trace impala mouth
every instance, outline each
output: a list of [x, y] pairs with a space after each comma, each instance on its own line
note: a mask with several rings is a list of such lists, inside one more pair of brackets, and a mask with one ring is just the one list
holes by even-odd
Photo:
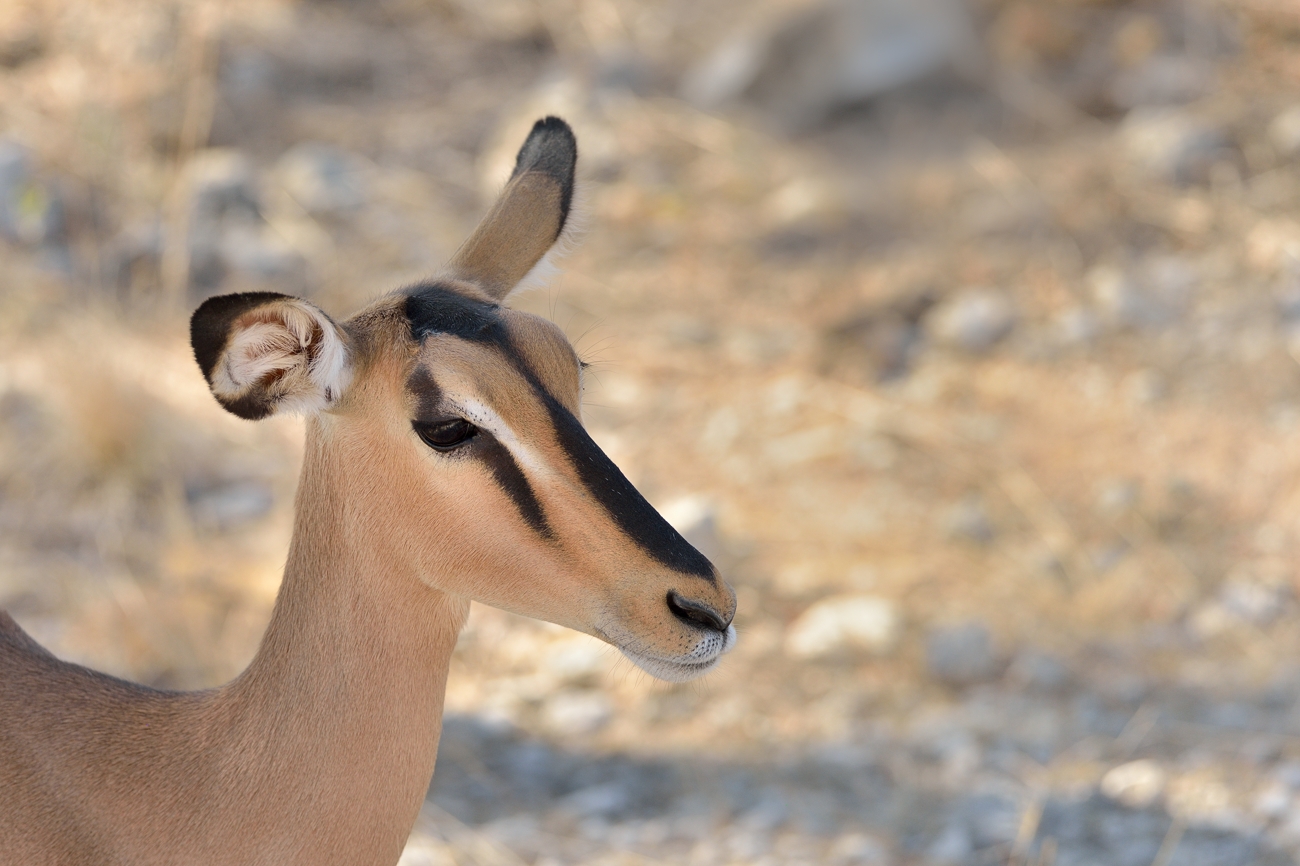
[[732, 650], [736, 643], [737, 637], [734, 625], [729, 625], [725, 632], [711, 634], [699, 642], [691, 652], [681, 656], [668, 657], [637, 651], [619, 642], [615, 642], [626, 658], [639, 668], [657, 678], [669, 682], [686, 682], [702, 676], [717, 666], [723, 655]]

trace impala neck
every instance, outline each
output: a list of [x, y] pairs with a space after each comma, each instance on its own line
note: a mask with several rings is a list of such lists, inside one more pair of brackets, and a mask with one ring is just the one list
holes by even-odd
[[426, 586], [402, 558], [375, 541], [349, 499], [360, 493], [347, 475], [356, 469], [331, 458], [320, 422], [310, 421], [292, 543], [279, 595], [261, 648], [245, 673], [227, 688], [232, 726], [242, 734], [233, 757], [249, 779], [258, 778], [256, 795], [273, 811], [287, 807], [296, 820], [333, 840], [329, 845], [378, 844], [400, 850], [420, 808], [434, 768], [450, 656], [469, 604]]

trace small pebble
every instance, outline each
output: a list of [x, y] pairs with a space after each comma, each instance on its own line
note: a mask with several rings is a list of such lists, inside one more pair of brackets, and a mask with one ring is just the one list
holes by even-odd
[[1002, 293], [989, 289], [976, 288], [962, 290], [939, 304], [925, 318], [926, 331], [940, 344], [977, 354], [989, 351], [1011, 333], [1017, 320], [1017, 313], [1009, 298]]
[[1286, 109], [1277, 115], [1271, 123], [1268, 130], [1269, 140], [1280, 155], [1287, 157], [1295, 157], [1300, 156], [1300, 103]]
[[1160, 108], [1135, 108], [1121, 125], [1118, 133], [1123, 148], [1134, 163], [1153, 176], [1165, 181], [1182, 185], [1205, 182], [1209, 179], [1210, 171], [1216, 163], [1233, 158], [1234, 152], [1230, 140], [1223, 130], [1181, 110]]
[[1111, 799], [1131, 808], [1145, 808], [1150, 805], [1163, 793], [1166, 782], [1166, 772], [1154, 761], [1143, 759], [1119, 765], [1108, 771], [1101, 780], [1100, 789], [1103, 794]]
[[926, 647], [927, 668], [933, 678], [949, 685], [964, 686], [991, 679], [997, 675], [999, 664], [994, 648], [991, 634], [986, 626], [976, 621], [964, 624], [934, 628], [928, 635]]

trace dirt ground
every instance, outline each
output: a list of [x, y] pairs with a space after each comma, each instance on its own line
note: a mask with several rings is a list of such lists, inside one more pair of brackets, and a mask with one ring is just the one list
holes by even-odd
[[0, 17], [0, 604], [58, 655], [154, 685], [197, 689], [230, 679], [251, 659], [273, 602], [288, 541], [302, 422], [241, 422], [215, 405], [188, 351], [186, 315], [205, 295], [260, 287], [304, 295], [342, 317], [377, 295], [435, 272], [484, 212], [532, 120], [558, 113], [578, 132], [585, 232], [556, 280], [513, 303], [559, 322], [592, 366], [584, 411], [587, 428], [641, 490], [722, 568], [739, 595], [739, 647], [704, 682], [673, 687], [651, 681], [594, 639], [476, 606], [453, 661], [446, 730], [430, 798], [403, 864], [473, 864], [1284, 864], [1300, 852], [1300, 13], [1290, 0], [986, 0], [968, 7], [976, 57], [808, 116], [817, 79], [795, 95], [759, 88], [716, 106], [682, 97], [717, 47], [779, 25], [795, 3], [557, 0], [216, 3], [4, 0]]

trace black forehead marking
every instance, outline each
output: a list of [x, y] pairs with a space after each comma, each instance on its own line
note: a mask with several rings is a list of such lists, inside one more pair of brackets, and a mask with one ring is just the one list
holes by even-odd
[[416, 285], [407, 290], [405, 312], [412, 338], [418, 343], [433, 334], [448, 334], [477, 342], [499, 342], [504, 339], [505, 328], [498, 313], [499, 305], [468, 298], [446, 286], [435, 282]]

